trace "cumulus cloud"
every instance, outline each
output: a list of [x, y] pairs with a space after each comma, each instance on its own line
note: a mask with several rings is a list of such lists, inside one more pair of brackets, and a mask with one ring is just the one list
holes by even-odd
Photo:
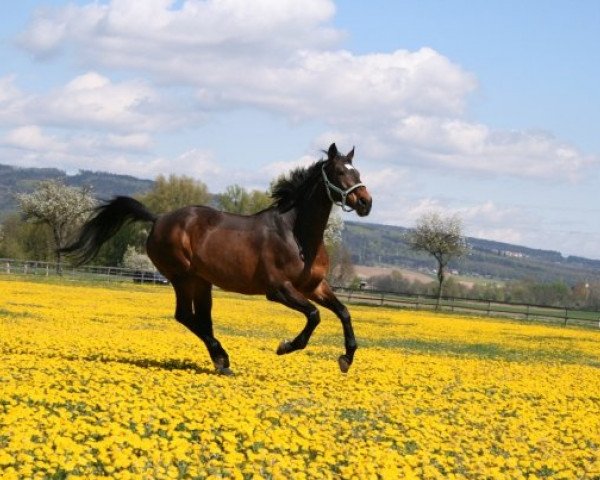
[[65, 149], [65, 145], [56, 138], [52, 136], [45, 134], [39, 126], [33, 125], [29, 125], [16, 128], [8, 131], [4, 137], [3, 142], [5, 146], [28, 151], [48, 150], [53, 151], [61, 151]]
[[[345, 34], [332, 26], [335, 8], [331, 0], [261, 0], [257, 1], [175, 0], [112, 0], [107, 3], [93, 3], [38, 10], [20, 37], [20, 44], [35, 56], [44, 57], [63, 51], [73, 52], [78, 61], [93, 70], [38, 103], [60, 113], [56, 121], [83, 121], [100, 126], [111, 125], [141, 132], [169, 125], [158, 113], [168, 108], [157, 92], [165, 86], [185, 86], [193, 91], [193, 111], [252, 107], [277, 113], [295, 121], [320, 120], [341, 138], [358, 139], [366, 154], [396, 167], [403, 165], [436, 167], [444, 170], [542, 178], [576, 179], [598, 159], [547, 133], [527, 131], [498, 131], [467, 119], [465, 113], [470, 93], [477, 89], [476, 77], [431, 48], [359, 55], [338, 48]], [[145, 81], [113, 82], [94, 72], [99, 68], [118, 69], [143, 75], [154, 82], [152, 87]], [[190, 110], [176, 110], [183, 123], [192, 121]], [[100, 98], [112, 99], [107, 105], [98, 104]], [[0, 109], [4, 100], [0, 93]]]
[[[94, 65], [132, 69], [152, 74], [162, 82], [183, 83], [195, 87], [197, 99], [209, 107], [251, 105], [280, 112], [294, 118], [324, 117], [333, 122], [370, 122], [377, 117], [400, 117], [408, 113], [459, 112], [465, 107], [465, 97], [476, 85], [474, 77], [432, 49], [423, 48], [415, 52], [400, 50], [387, 54], [355, 55], [348, 51], [331, 49], [342, 34], [328, 25], [335, 11], [329, 0], [312, 0], [300, 3], [289, 0], [247, 2], [243, 0], [231, 0], [226, 2], [187, 0], [178, 10], [172, 1], [133, 2], [129, 0], [114, 0], [107, 4], [94, 4], [78, 7], [70, 6], [38, 13], [21, 37], [21, 44], [38, 56], [72, 43], [82, 61]], [[56, 25], [56, 35], [46, 35], [50, 24]]]
[[265, 50], [270, 57], [273, 51], [288, 51], [292, 49], [327, 45], [340, 39], [340, 31], [323, 24], [333, 16], [335, 8], [330, 0], [307, 0], [300, 3], [292, 0], [258, 0], [251, 2], [240, 0], [186, 0], [178, 9], [175, 0], [147, 0], [143, 2], [128, 0], [112, 0], [108, 4], [92, 3], [80, 6], [72, 5], [52, 9], [46, 8], [37, 11], [28, 28], [20, 37], [20, 43], [31, 52], [39, 56], [46, 56], [61, 49], [71, 40], [87, 53], [98, 55], [100, 48], [107, 64], [121, 66], [131, 53], [136, 53], [142, 63], [149, 61], [148, 51], [156, 54], [158, 62], [167, 59], [175, 52], [183, 50], [189, 55], [192, 50], [197, 50], [198, 59], [209, 53], [241, 56], [250, 54], [260, 57]]
[[35, 123], [56, 127], [67, 127], [71, 129], [100, 129], [123, 133], [162, 131], [182, 125], [192, 117], [199, 118], [196, 114], [192, 114], [188, 108], [183, 107], [178, 110], [160, 93], [146, 82], [139, 80], [112, 81], [107, 77], [96, 72], [91, 71], [77, 76], [63, 86], [41, 94], [31, 94], [21, 99], [15, 121], [24, 118]]
[[407, 158], [430, 165], [443, 166], [453, 169], [539, 178], [558, 178], [565, 176], [572, 180], [577, 179], [584, 168], [597, 162], [596, 158], [585, 154], [575, 147], [546, 132], [536, 131], [505, 131], [493, 130], [484, 125], [456, 119], [434, 117], [410, 116], [399, 122], [390, 133], [390, 137], [400, 150], [407, 152]]

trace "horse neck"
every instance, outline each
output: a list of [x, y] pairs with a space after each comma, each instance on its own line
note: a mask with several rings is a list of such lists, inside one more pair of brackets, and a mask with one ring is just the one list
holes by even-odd
[[323, 241], [324, 234], [331, 211], [332, 207], [332, 202], [328, 197], [323, 186], [319, 184], [300, 200], [295, 208], [296, 214], [294, 225], [294, 233], [302, 249], [304, 257], [306, 262], [311, 263], [316, 256], [319, 247]]

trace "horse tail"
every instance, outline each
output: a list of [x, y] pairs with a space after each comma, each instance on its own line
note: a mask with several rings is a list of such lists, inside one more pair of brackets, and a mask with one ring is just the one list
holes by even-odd
[[94, 214], [82, 227], [76, 239], [69, 245], [60, 249], [58, 251], [74, 258], [78, 266], [91, 261], [97, 254], [102, 245], [112, 237], [127, 223], [140, 221], [153, 222], [157, 221], [157, 216], [152, 213], [140, 202], [130, 197], [124, 196], [117, 196], [110, 201], [99, 206], [94, 210]]

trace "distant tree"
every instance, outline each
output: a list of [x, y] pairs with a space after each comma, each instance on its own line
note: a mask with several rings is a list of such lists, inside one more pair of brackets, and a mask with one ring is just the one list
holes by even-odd
[[596, 310], [600, 310], [600, 282], [591, 282], [587, 285], [589, 290], [586, 296], [587, 296], [586, 307], [588, 308], [592, 308]]
[[232, 213], [243, 214], [248, 210], [249, 197], [248, 192], [241, 186], [237, 184], [226, 186], [224, 193], [218, 194], [217, 200], [219, 208], [224, 211]]
[[171, 175], [167, 178], [161, 174], [156, 179], [154, 184], [150, 191], [140, 197], [140, 201], [146, 205], [150, 210], [158, 214], [168, 212], [189, 205], [204, 205], [209, 203], [211, 198], [208, 188], [205, 184], [190, 177]]
[[268, 192], [263, 192], [259, 190], [253, 190], [249, 192], [243, 187], [237, 184], [233, 184], [226, 187], [225, 191], [218, 195], [217, 199], [219, 208], [224, 211], [232, 213], [243, 214], [247, 215], [255, 213], [269, 206], [272, 202]]
[[29, 225], [24, 222], [16, 213], [5, 218], [0, 228], [0, 257], [4, 258], [19, 259], [25, 259], [26, 255], [24, 239], [26, 235], [26, 229]]
[[35, 190], [29, 194], [17, 194], [17, 200], [26, 220], [36, 223], [46, 225], [51, 229], [54, 246], [57, 272], [62, 273], [62, 256], [59, 249], [65, 246], [71, 233], [85, 220], [96, 203], [88, 188], [77, 188], [67, 186], [59, 180], [40, 181]]
[[253, 190], [249, 193], [250, 198], [251, 212], [249, 213], [255, 213], [265, 209], [269, 207], [272, 203], [272, 199], [269, 191]]
[[407, 279], [397, 270], [393, 270], [390, 274], [373, 276], [369, 278], [368, 283], [372, 285], [375, 289], [388, 292], [411, 293], [411, 282]]
[[125, 253], [123, 257], [123, 267], [136, 270], [153, 270], [154, 268], [153, 264], [148, 256], [144, 253], [139, 252], [134, 246], [130, 245], [127, 248]]
[[443, 286], [446, 275], [445, 271], [448, 264], [451, 259], [460, 257], [468, 251], [468, 247], [462, 232], [462, 222], [458, 216], [442, 217], [438, 212], [426, 213], [418, 219], [415, 229], [409, 232], [407, 236], [407, 242], [413, 250], [426, 252], [432, 255], [435, 259], [437, 263], [437, 277], [438, 281], [437, 298], [438, 299], [436, 309], [439, 308]]

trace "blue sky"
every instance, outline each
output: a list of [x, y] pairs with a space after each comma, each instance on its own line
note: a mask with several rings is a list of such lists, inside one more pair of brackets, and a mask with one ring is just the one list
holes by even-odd
[[600, 258], [600, 209], [598, 205], [600, 145], [600, 96], [596, 87], [600, 72], [600, 1], [379, 1], [277, 0], [179, 1], [168, 0], [75, 2], [25, 0], [4, 8], [0, 22], [0, 163], [22, 166], [54, 166], [74, 172], [80, 169], [103, 170], [151, 178], [161, 173], [187, 174], [205, 182], [214, 193], [235, 182], [251, 188], [265, 188], [273, 177], [296, 165], [310, 163], [334, 140], [343, 151], [356, 146], [356, 163], [375, 200], [370, 221], [411, 227], [421, 214], [433, 210], [462, 217], [467, 235]]

